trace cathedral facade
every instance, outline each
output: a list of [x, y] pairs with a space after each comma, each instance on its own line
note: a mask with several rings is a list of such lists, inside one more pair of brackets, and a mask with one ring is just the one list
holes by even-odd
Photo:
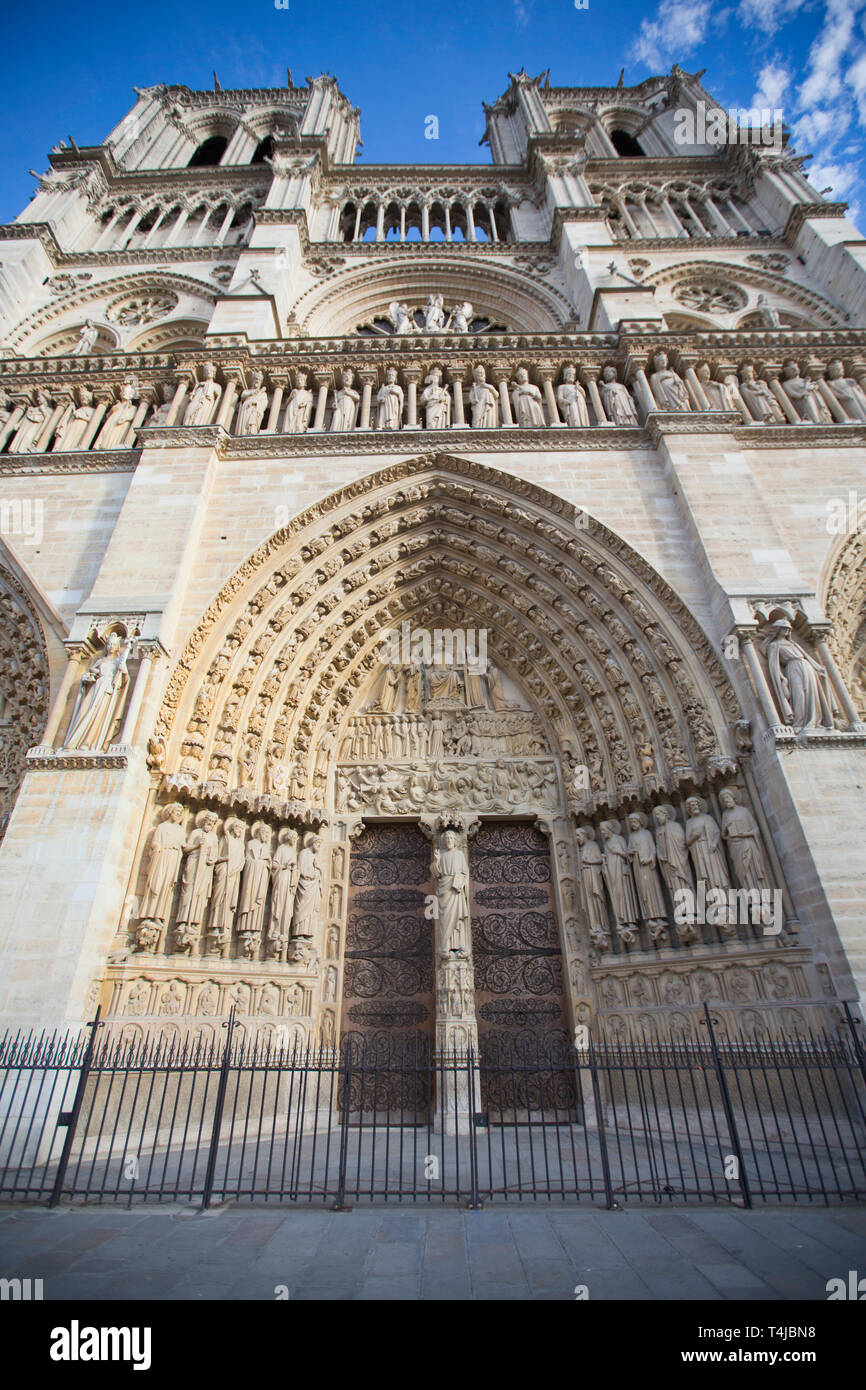
[[249, 1041], [331, 1046], [348, 1036], [453, 1046], [574, 1034], [666, 1041], [696, 1035], [705, 1002], [733, 1038], [839, 1030], [866, 979], [864, 788], [866, 784], [866, 562], [859, 498], [866, 487], [866, 246], [840, 205], [821, 199], [783, 137], [709, 139], [720, 109], [698, 78], [679, 69], [632, 87], [560, 88], [520, 71], [485, 115], [490, 164], [395, 166], [358, 163], [360, 116], [330, 76], [266, 91], [149, 87], [100, 147], [56, 146], [27, 211], [0, 231], [0, 512], [2, 839], [0, 850], [0, 1016], [13, 1027], [73, 1025], [101, 1010], [122, 1038], [215, 1039], [231, 1008]]

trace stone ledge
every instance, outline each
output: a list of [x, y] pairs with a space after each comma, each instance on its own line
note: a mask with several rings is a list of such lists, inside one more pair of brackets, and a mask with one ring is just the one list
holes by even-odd
[[26, 756], [28, 770], [65, 770], [103, 768], [116, 769], [127, 768], [134, 757], [136, 751], [132, 745], [116, 744], [111, 746], [106, 750], [72, 750], [42, 745], [38, 745], [30, 749]]

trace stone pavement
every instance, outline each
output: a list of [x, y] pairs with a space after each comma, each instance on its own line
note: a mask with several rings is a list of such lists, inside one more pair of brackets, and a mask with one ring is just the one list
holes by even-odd
[[115, 1210], [105, 1207], [46, 1209], [0, 1207], [0, 1276], [44, 1279], [44, 1299], [274, 1299], [277, 1285], [285, 1285], [291, 1299], [573, 1300], [577, 1284], [587, 1285], [590, 1300], [826, 1300], [825, 1282], [854, 1268], [866, 1275], [866, 1210], [851, 1208], [743, 1211], [716, 1207], [618, 1212], [593, 1209], [489, 1207], [481, 1211], [360, 1206], [349, 1212], [278, 1207], [229, 1207], [202, 1214], [188, 1208]]

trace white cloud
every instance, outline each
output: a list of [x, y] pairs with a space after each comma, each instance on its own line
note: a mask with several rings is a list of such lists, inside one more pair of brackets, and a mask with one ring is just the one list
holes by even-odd
[[791, 73], [779, 62], [771, 59], [761, 70], [758, 77], [758, 85], [751, 102], [752, 107], [767, 107], [774, 110], [783, 105], [783, 99], [791, 81]]
[[522, 0], [513, 0], [514, 18], [519, 28], [526, 28], [530, 20], [529, 12]]
[[854, 31], [854, 20], [858, 9], [862, 8], [863, 0], [828, 0], [824, 27], [813, 43], [809, 55], [809, 68], [806, 79], [800, 89], [799, 98], [800, 103], [805, 109], [816, 104], [835, 100], [843, 91], [841, 61], [850, 49]]
[[801, 8], [805, 0], [740, 0], [737, 12], [740, 22], [746, 29], [756, 28], [771, 36]]
[[667, 58], [681, 59], [704, 41], [711, 16], [711, 0], [673, 0], [673, 3], [662, 3], [654, 19], [643, 19], [640, 30], [629, 51], [629, 61], [643, 64], [657, 70], [665, 67]]
[[846, 194], [857, 184], [860, 174], [858, 166], [819, 162], [812, 162], [807, 169], [807, 177], [814, 188], [819, 191], [827, 187], [831, 187], [833, 200], [844, 200]]

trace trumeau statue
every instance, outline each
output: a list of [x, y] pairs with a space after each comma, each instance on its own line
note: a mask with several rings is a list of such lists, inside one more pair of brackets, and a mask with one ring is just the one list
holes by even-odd
[[499, 396], [495, 387], [487, 383], [484, 366], [478, 365], [473, 370], [473, 383], [468, 393], [468, 397], [472, 410], [472, 427], [477, 428], [497, 428], [499, 424]]
[[805, 650], [793, 636], [790, 622], [783, 617], [772, 623], [772, 633], [767, 646], [767, 662], [773, 693], [784, 722], [797, 731], [815, 727], [835, 728], [834, 705], [827, 674], [822, 664]]
[[586, 393], [583, 387], [576, 379], [576, 367], [567, 364], [563, 370], [563, 381], [556, 389], [556, 401], [566, 424], [572, 427], [589, 427], [590, 421]]
[[462, 957], [467, 954], [469, 935], [469, 914], [468, 891], [469, 877], [468, 864], [465, 852], [459, 847], [456, 832], [447, 829], [442, 835], [441, 846], [433, 852], [433, 871], [436, 883], [440, 940], [442, 949]]
[[522, 367], [517, 369], [515, 380], [511, 385], [511, 397], [516, 425], [523, 427], [542, 426], [546, 424], [541, 390], [530, 382], [527, 369]]
[[832, 416], [821, 395], [817, 381], [801, 377], [796, 362], [790, 361], [783, 366], [783, 388], [803, 423], [832, 423]]
[[354, 429], [356, 421], [360, 397], [358, 392], [353, 389], [354, 374], [351, 369], [345, 368], [342, 373], [341, 386], [334, 392], [334, 408], [330, 427], [332, 431], [348, 431]]
[[234, 433], [240, 436], [251, 436], [259, 433], [268, 401], [268, 394], [263, 384], [264, 378], [260, 371], [254, 371], [251, 378], [251, 387], [241, 393]]
[[377, 394], [377, 428], [381, 430], [396, 430], [401, 428], [403, 411], [404, 391], [397, 381], [397, 370], [393, 367], [388, 367], [385, 373], [385, 380]]
[[446, 429], [450, 427], [452, 407], [451, 395], [447, 387], [442, 386], [442, 371], [437, 367], [433, 367], [425, 379], [425, 387], [420, 396], [420, 402], [425, 411], [425, 421], [427, 429]]
[[78, 404], [68, 414], [56, 437], [52, 451], [71, 451], [79, 448], [88, 428], [95, 411], [93, 403], [93, 392], [82, 386], [77, 389]]
[[615, 367], [608, 366], [603, 369], [600, 391], [604, 408], [611, 422], [618, 426], [634, 426], [639, 423], [635, 404], [630, 393], [625, 385], [617, 381]]
[[649, 383], [655, 400], [660, 410], [684, 412], [692, 409], [685, 385], [681, 378], [669, 367], [667, 353], [657, 352], [653, 359], [654, 370], [650, 376]]
[[308, 428], [313, 406], [313, 393], [307, 386], [308, 374], [303, 371], [298, 371], [295, 378], [296, 384], [290, 395], [286, 411], [284, 425], [284, 433], [304, 433]]
[[69, 749], [102, 749], [118, 721], [128, 681], [127, 663], [132, 647], [132, 641], [111, 630], [104, 640], [104, 654], [93, 661], [82, 677], [78, 696], [63, 747]]
[[134, 400], [134, 386], [128, 382], [122, 386], [120, 400], [114, 403], [109, 410], [93, 447], [98, 450], [112, 449], [124, 447], [131, 424], [136, 412]]
[[73, 355], [87, 355], [91, 354], [98, 338], [98, 329], [94, 324], [92, 320], [88, 319], [80, 331], [78, 339], [72, 351]]
[[839, 359], [829, 363], [827, 370], [827, 384], [841, 406], [851, 419], [866, 421], [866, 393], [858, 382], [852, 378], [845, 376], [843, 363]]
[[778, 402], [766, 382], [756, 377], [753, 364], [746, 364], [740, 370], [740, 392], [747, 407], [756, 422], [762, 424], [786, 423], [785, 416]]
[[203, 380], [196, 385], [191, 393], [185, 412], [183, 422], [185, 426], [209, 425], [212, 421], [222, 394], [222, 387], [215, 381], [215, 366], [211, 361], [203, 364]]

